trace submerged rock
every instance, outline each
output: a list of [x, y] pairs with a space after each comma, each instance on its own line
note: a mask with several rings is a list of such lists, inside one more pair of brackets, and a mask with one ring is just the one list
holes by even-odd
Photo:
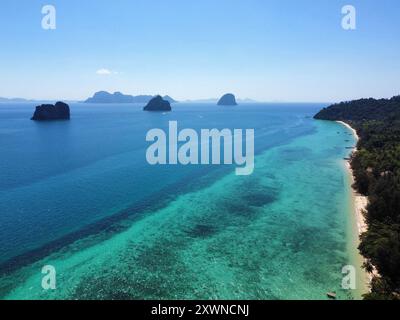
[[161, 96], [157, 96], [152, 99], [149, 102], [144, 108], [144, 111], [163, 111], [165, 112], [172, 111], [172, 109], [169, 101], [164, 100]]
[[68, 104], [62, 102], [58, 102], [54, 105], [50, 104], [43, 104], [39, 106], [37, 106], [33, 116], [31, 120], [37, 121], [56, 120], [70, 120], [70, 109], [68, 105]]
[[221, 98], [218, 102], [218, 105], [223, 106], [233, 106], [237, 105], [236, 99], [234, 95], [229, 93], [230, 94], [226, 94], [223, 96]]

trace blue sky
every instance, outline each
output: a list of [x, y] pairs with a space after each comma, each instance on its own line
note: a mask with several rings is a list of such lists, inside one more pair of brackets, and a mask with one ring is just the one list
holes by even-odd
[[[335, 101], [366, 97], [389, 97], [400, 93], [400, 2], [396, 0], [215, 0], [62, 0], [2, 0], [0, 4], [0, 96], [42, 99], [83, 99], [100, 90], [119, 91], [131, 94], [168, 94], [179, 100], [216, 97], [231, 91], [241, 98], [251, 98], [263, 101]], [[41, 29], [41, 8], [48, 3], [57, 8], [57, 30], [50, 31]], [[346, 31], [341, 28], [342, 6], [352, 4], [357, 10], [357, 30]], [[95, 72], [106, 68], [112, 74], [100, 75]]]

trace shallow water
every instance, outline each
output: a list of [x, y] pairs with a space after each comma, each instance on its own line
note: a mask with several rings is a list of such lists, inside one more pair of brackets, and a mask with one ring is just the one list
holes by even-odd
[[[3, 275], [0, 282], [0, 297], [11, 299], [318, 299], [325, 299], [326, 291], [336, 291], [341, 299], [357, 298], [360, 293], [341, 290], [342, 266], [354, 263], [355, 247], [348, 244], [352, 242], [348, 183], [342, 160], [350, 151], [344, 148], [355, 144], [347, 129], [335, 123], [314, 121], [310, 117], [323, 105], [274, 105], [252, 104], [227, 109], [205, 104], [177, 104], [171, 114], [148, 114], [140, 111], [141, 106], [72, 105], [72, 122], [34, 123], [26, 120], [32, 110], [32, 105], [0, 105], [0, 269]], [[256, 166], [253, 176], [234, 176], [234, 166], [178, 166], [151, 167], [145, 161], [146, 131], [155, 127], [166, 128], [170, 120], [177, 120], [180, 128], [255, 128]], [[50, 292], [41, 289], [41, 269], [46, 264], [55, 265], [57, 272], [57, 290]]]

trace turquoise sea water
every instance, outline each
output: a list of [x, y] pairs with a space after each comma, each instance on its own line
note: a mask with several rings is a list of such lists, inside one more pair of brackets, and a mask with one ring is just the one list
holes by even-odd
[[[29, 121], [34, 105], [30, 104], [0, 105], [0, 298], [7, 299], [325, 299], [327, 291], [336, 291], [341, 299], [359, 298], [359, 292], [341, 290], [342, 266], [356, 263], [356, 249], [353, 241], [349, 183], [342, 161], [355, 141], [347, 129], [335, 123], [315, 121], [311, 117], [324, 105], [290, 104], [248, 104], [232, 108], [222, 108], [205, 104], [177, 104], [170, 114], [142, 112], [140, 105], [93, 105], [71, 104], [73, 119], [69, 122], [36, 123]], [[147, 130], [154, 128], [167, 128], [170, 120], [176, 120], [180, 128], [255, 129], [256, 165], [253, 176], [235, 176], [233, 166], [149, 166], [145, 160]], [[49, 264], [57, 269], [57, 291], [44, 291], [41, 287], [42, 267]]]

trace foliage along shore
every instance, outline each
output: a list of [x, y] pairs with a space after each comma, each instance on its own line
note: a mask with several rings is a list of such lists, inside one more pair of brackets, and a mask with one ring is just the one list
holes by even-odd
[[365, 295], [364, 298], [376, 300], [381, 299], [400, 299], [400, 95], [389, 99], [364, 99], [336, 104], [322, 110], [313, 118], [320, 120], [342, 121], [348, 124], [356, 130], [360, 138], [357, 146], [358, 152], [353, 155], [351, 163], [355, 178], [354, 186], [359, 193], [369, 197], [369, 202], [365, 214], [368, 230], [361, 235], [359, 250], [366, 259], [364, 267], [368, 272], [372, 272], [375, 265], [379, 275], [374, 276], [371, 282], [371, 292]]

